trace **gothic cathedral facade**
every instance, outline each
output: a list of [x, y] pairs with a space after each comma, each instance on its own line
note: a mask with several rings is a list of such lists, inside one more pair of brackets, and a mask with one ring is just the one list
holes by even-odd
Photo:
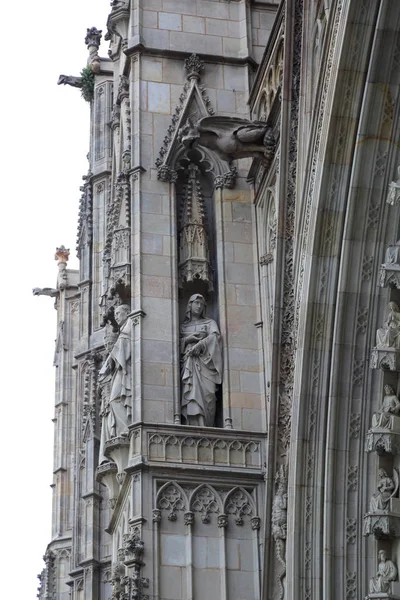
[[[79, 76], [60, 75], [59, 83], [77, 87], [91, 106], [89, 164], [81, 190], [77, 243], [80, 271], [68, 269], [69, 249], [56, 249], [58, 272], [56, 288], [35, 289], [34, 294], [54, 296], [57, 312], [55, 430], [52, 532], [38, 593], [39, 600], [275, 600], [400, 599], [400, 400], [400, 1], [382, 0], [113, 0], [105, 30], [87, 29], [88, 64]], [[108, 57], [98, 55], [102, 34], [109, 44]]]

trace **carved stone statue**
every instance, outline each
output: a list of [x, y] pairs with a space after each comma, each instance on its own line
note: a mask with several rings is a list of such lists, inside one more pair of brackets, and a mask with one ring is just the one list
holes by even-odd
[[189, 119], [179, 132], [180, 138], [184, 146], [190, 149], [198, 145], [211, 149], [222, 159], [229, 162], [235, 159], [250, 157], [259, 157], [269, 162], [272, 158], [275, 146], [275, 141], [271, 127], [264, 122], [253, 121], [241, 118], [215, 115], [204, 117], [195, 124]]
[[388, 347], [398, 349], [400, 349], [400, 310], [396, 302], [389, 302], [389, 312], [388, 317], [384, 325], [384, 327], [377, 330], [377, 335], [376, 344], [377, 348], [384, 347]]
[[115, 308], [115, 319], [119, 327], [119, 334], [99, 372], [99, 385], [102, 392], [102, 405], [101, 409], [102, 423], [99, 464], [107, 459], [104, 455], [104, 444], [109, 439], [127, 435], [132, 413], [132, 390], [131, 341], [131, 326], [128, 316], [131, 308], [127, 305], [120, 305]]
[[384, 264], [386, 267], [395, 265], [399, 267], [400, 267], [400, 240], [398, 240], [394, 245], [390, 245], [387, 249], [385, 255], [385, 260]]
[[390, 499], [396, 496], [399, 487], [398, 474], [395, 468], [393, 471], [393, 479], [389, 477], [385, 469], [381, 468], [378, 473], [379, 480], [377, 486], [377, 492], [373, 494], [370, 503], [370, 513], [373, 513], [377, 511], [386, 511], [389, 507]]
[[381, 549], [378, 553], [378, 570], [376, 576], [370, 579], [369, 588], [369, 593], [386, 593], [390, 591], [390, 586], [391, 582], [396, 580], [398, 572], [397, 568], [393, 562], [387, 558], [387, 552]]
[[377, 413], [374, 414], [372, 418], [372, 427], [379, 428], [384, 428], [391, 429], [393, 420], [391, 415], [397, 415], [400, 411], [400, 402], [396, 395], [393, 387], [389, 385], [385, 385], [384, 389], [385, 393], [382, 405]]
[[274, 498], [272, 508], [272, 534], [275, 539], [286, 539], [287, 535], [287, 479], [284, 472], [283, 466], [282, 465], [276, 476], [277, 489]]
[[206, 302], [203, 296], [199, 294], [195, 294], [190, 297], [187, 307], [186, 317], [180, 328], [182, 399], [181, 412], [186, 424], [201, 426], [214, 426], [216, 406], [216, 386], [222, 382], [222, 356], [220, 344], [220, 333], [217, 325], [214, 320], [205, 317]]

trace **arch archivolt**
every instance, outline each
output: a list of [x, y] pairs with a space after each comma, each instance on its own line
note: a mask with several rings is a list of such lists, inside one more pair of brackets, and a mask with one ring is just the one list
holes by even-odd
[[[400, 120], [400, 72], [392, 66], [398, 39], [383, 48], [381, 42], [365, 36], [358, 51], [351, 51], [360, 43], [359, 34], [351, 25], [355, 3], [344, 5], [339, 1], [332, 8], [331, 43], [323, 88], [311, 138], [313, 142], [307, 157], [309, 165], [298, 219], [296, 315], [298, 335], [290, 456], [288, 526], [299, 532], [295, 544], [287, 537], [288, 598], [309, 594], [329, 600], [339, 596], [333, 582], [342, 581], [346, 586], [346, 573], [355, 573], [356, 589], [366, 593], [365, 584], [376, 571], [375, 560], [367, 560], [376, 553], [376, 542], [370, 539], [363, 541], [363, 516], [368, 508], [368, 499], [376, 486], [375, 457], [364, 453], [365, 434], [370, 425], [372, 407], [381, 401], [382, 373], [369, 369], [369, 351], [375, 344], [375, 334], [382, 321], [389, 292], [376, 286], [385, 247], [397, 236], [398, 218], [389, 217], [386, 199], [388, 183], [393, 179], [399, 157], [396, 136]], [[359, 75], [381, 67], [384, 54], [386, 66], [381, 76], [392, 91], [394, 106], [389, 135], [382, 136], [382, 122], [388, 119], [384, 86], [367, 82], [361, 86]], [[395, 21], [400, 26], [400, 5], [377, 13], [378, 2], [370, 2], [365, 17], [371, 21], [371, 30], [392, 28]], [[352, 536], [346, 530], [346, 524], [352, 526]], [[338, 593], [341, 597], [346, 595], [346, 587]]]

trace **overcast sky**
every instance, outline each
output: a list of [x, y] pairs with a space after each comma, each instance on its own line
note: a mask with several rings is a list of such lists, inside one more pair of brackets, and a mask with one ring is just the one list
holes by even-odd
[[[106, 19], [110, 9], [109, 0], [70, 0], [63, 2], [53, 0], [4, 2], [2, 9], [3, 34], [1, 111], [2, 115], [1, 156], [2, 178], [2, 233], [0, 237], [1, 275], [2, 354], [1, 433], [2, 448], [1, 531], [6, 562], [1, 589], [1, 598], [35, 599], [38, 585], [37, 575], [43, 567], [42, 557], [50, 540], [51, 524], [51, 496], [53, 445], [54, 370], [52, 365], [56, 327], [56, 314], [51, 297], [32, 297], [32, 287], [55, 287], [57, 269], [54, 257], [55, 248], [62, 244], [71, 249], [70, 268], [78, 267], [75, 250], [78, 206], [82, 176], [88, 169], [87, 157], [89, 138], [89, 106], [80, 96], [80, 90], [57, 84], [59, 74], [78, 75], [86, 64], [87, 50], [84, 41], [87, 27], [95, 26], [105, 32]], [[107, 57], [107, 43], [102, 43], [101, 54]]]

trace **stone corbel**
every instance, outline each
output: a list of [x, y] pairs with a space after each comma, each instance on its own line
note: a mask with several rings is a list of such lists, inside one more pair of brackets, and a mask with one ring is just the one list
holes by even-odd
[[400, 371], [400, 350], [390, 347], [377, 347], [372, 350], [371, 355], [370, 364], [370, 368], [375, 369], [381, 369], [385, 371]]
[[219, 188], [233, 189], [235, 187], [236, 181], [238, 174], [237, 168], [233, 166], [230, 170], [222, 175], [219, 175], [214, 178], [214, 185], [216, 189]]
[[372, 535], [378, 540], [390, 540], [400, 537], [400, 499], [396, 498], [391, 498], [388, 510], [367, 513], [364, 517], [364, 535], [367, 536]]
[[375, 429], [373, 428], [368, 431], [366, 439], [366, 452], [375, 452], [380, 455], [387, 454], [396, 455], [400, 455], [400, 432], [394, 432], [387, 429]]
[[109, 458], [116, 463], [118, 471], [117, 476], [117, 481], [122, 484], [124, 479], [121, 475], [125, 475], [125, 471], [124, 471], [128, 464], [129, 453], [130, 443], [128, 436], [119, 436], [106, 441], [104, 447], [104, 453], [107, 458]]
[[116, 503], [119, 493], [120, 487], [117, 481], [116, 476], [118, 471], [118, 467], [115, 463], [110, 461], [111, 462], [104, 463], [97, 467], [96, 472], [96, 480], [100, 483], [104, 484], [107, 488], [109, 493], [109, 504], [111, 509], [115, 508]]
[[386, 264], [382, 264], [380, 268], [378, 285], [381, 287], [390, 287], [400, 289], [400, 265], [394, 265], [387, 266]]

